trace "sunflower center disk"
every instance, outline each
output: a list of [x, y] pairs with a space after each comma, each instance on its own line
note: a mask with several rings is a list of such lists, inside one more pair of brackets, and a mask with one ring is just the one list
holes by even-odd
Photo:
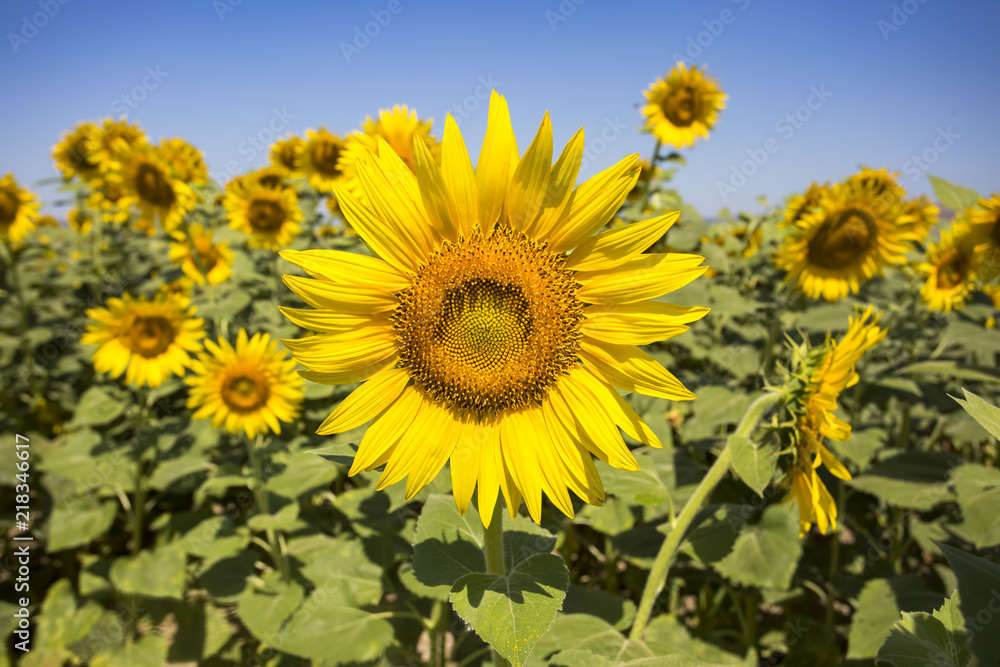
[[264, 232], [273, 231], [281, 227], [285, 217], [285, 212], [281, 205], [276, 202], [269, 200], [255, 200], [250, 203], [247, 218], [249, 223], [254, 230]]
[[159, 207], [168, 208], [174, 203], [175, 197], [172, 187], [159, 168], [149, 164], [143, 164], [138, 167], [136, 174], [136, 189], [142, 199]]
[[129, 341], [132, 351], [144, 357], [151, 358], [163, 354], [174, 340], [175, 332], [170, 322], [165, 317], [137, 317], [130, 328], [129, 335]]
[[317, 142], [311, 149], [311, 160], [316, 169], [325, 175], [333, 177], [339, 175], [339, 171], [337, 165], [340, 153], [340, 147], [334, 143], [330, 142]]
[[875, 237], [875, 220], [867, 212], [860, 209], [847, 209], [828, 222], [820, 229], [809, 243], [808, 250], [810, 263], [829, 269], [843, 269], [865, 254]]
[[400, 304], [391, 318], [400, 348], [400, 366], [407, 369], [418, 385], [434, 399], [452, 408], [479, 416], [492, 416], [540, 402], [551, 385], [577, 361], [583, 305], [575, 296], [579, 288], [560, 255], [546, 251], [544, 245], [502, 229], [487, 238], [477, 232], [471, 238], [445, 244], [418, 273], [411, 287], [400, 293]]
[[14, 222], [19, 206], [19, 201], [16, 195], [8, 191], [4, 190], [0, 192], [0, 225], [8, 226]]
[[221, 394], [224, 401], [230, 409], [239, 412], [248, 412], [259, 408], [266, 404], [269, 394], [268, 384], [260, 379], [247, 375], [239, 374], [229, 378], [224, 382]]
[[969, 267], [969, 262], [965, 255], [956, 248], [951, 248], [940, 258], [939, 263], [940, 267], [937, 274], [937, 288], [947, 290], [952, 289], [965, 282]]
[[662, 108], [664, 114], [670, 122], [679, 127], [688, 127], [696, 120], [699, 110], [699, 99], [695, 90], [688, 85], [679, 89], [664, 100]]

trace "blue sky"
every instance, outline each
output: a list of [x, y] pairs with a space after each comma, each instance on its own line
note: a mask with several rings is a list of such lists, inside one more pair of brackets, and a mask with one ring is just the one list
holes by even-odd
[[[591, 156], [582, 175], [587, 177], [632, 152], [650, 154], [652, 137], [638, 133], [643, 88], [671, 67], [678, 54], [695, 64], [707, 64], [730, 98], [711, 139], [683, 152], [689, 161], [673, 181], [685, 198], [710, 217], [723, 207], [759, 211], [758, 195], [777, 201], [817, 180], [840, 180], [862, 164], [902, 171], [901, 182], [909, 191], [930, 193], [927, 172], [987, 193], [1000, 189], [1000, 134], [995, 117], [1000, 104], [1000, 46], [995, 37], [1000, 3], [932, 0], [775, 3], [762, 0], [710, 0], [702, 2], [559, 0], [492, 2], [441, 2], [406, 0], [267, 2], [263, 0], [6, 0], [0, 7], [0, 82], [7, 93], [0, 117], [0, 174], [11, 171], [26, 185], [56, 174], [49, 153], [62, 132], [82, 120], [94, 120], [125, 111], [154, 138], [181, 136], [203, 150], [211, 172], [221, 180], [264, 164], [267, 152], [255, 148], [274, 131], [299, 133], [322, 124], [338, 134], [358, 127], [365, 116], [404, 102], [431, 119], [439, 136], [447, 111], [456, 115], [471, 150], [477, 153], [486, 124], [485, 82], [506, 95], [522, 150], [548, 109], [559, 145], [584, 126]], [[357, 38], [367, 28], [375, 37]]]

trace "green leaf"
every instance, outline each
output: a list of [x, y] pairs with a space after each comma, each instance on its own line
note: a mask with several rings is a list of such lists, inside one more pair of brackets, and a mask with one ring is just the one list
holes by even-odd
[[111, 395], [105, 388], [98, 386], [92, 386], [82, 394], [76, 408], [70, 426], [75, 427], [108, 424], [122, 414], [129, 402]]
[[200, 472], [213, 469], [212, 465], [199, 454], [194, 454], [166, 460], [161, 462], [156, 468], [149, 481], [149, 487], [158, 490], [165, 490], [178, 480]]
[[321, 553], [311, 555], [313, 560], [302, 569], [302, 574], [318, 588], [334, 589], [345, 602], [355, 606], [360, 606], [376, 604], [382, 596], [383, 590], [382, 581], [383, 573], [382, 568], [369, 559], [360, 540], [343, 538], [331, 539]]
[[254, 572], [258, 557], [257, 552], [247, 549], [234, 556], [221, 559], [202, 566], [202, 569], [198, 576], [199, 583], [217, 602], [224, 603], [236, 602], [239, 596], [245, 589], [247, 585], [247, 580]]
[[635, 524], [635, 517], [628, 502], [621, 498], [612, 496], [605, 499], [601, 506], [585, 505], [576, 517], [577, 523], [586, 523], [601, 533], [608, 536], [615, 536], [632, 528]]
[[485, 561], [482, 550], [482, 524], [475, 507], [470, 506], [464, 517], [459, 514], [453, 497], [446, 495], [430, 495], [427, 500], [417, 522], [414, 548], [413, 569], [417, 581], [429, 588], [427, 595], [440, 600], [447, 600], [455, 582], [467, 574], [485, 572]]
[[267, 481], [267, 489], [276, 494], [291, 499], [295, 499], [313, 490], [326, 485], [338, 476], [339, 470], [336, 465], [321, 457], [311, 452], [299, 452], [291, 457], [287, 462], [283, 471]]
[[104, 534], [110, 529], [117, 512], [117, 504], [110, 501], [99, 503], [97, 499], [91, 496], [85, 496], [81, 498], [72, 497], [62, 500], [56, 505], [47, 524], [47, 544], [49, 551], [55, 552], [84, 545]]
[[874, 659], [903, 611], [931, 611], [942, 604], [943, 596], [930, 590], [918, 573], [887, 579], [872, 579], [867, 582], [858, 597], [854, 606], [855, 610], [848, 636], [847, 659]]
[[302, 586], [294, 582], [283, 582], [273, 577], [269, 591], [260, 591], [249, 588], [240, 596], [237, 609], [240, 619], [255, 637], [266, 644], [273, 645], [277, 642], [275, 638], [284, 623], [301, 603], [305, 596]]
[[993, 369], [959, 365], [956, 361], [946, 360], [931, 360], [911, 364], [900, 369], [896, 374], [921, 374], [995, 383], [1000, 382], [1000, 375]]
[[118, 590], [124, 593], [157, 598], [165, 598], [182, 599], [184, 594], [186, 556], [184, 550], [174, 543], [149, 551], [142, 551], [136, 556], [120, 558], [113, 563], [110, 573], [111, 581]]
[[334, 593], [318, 589], [302, 604], [276, 635], [272, 637], [276, 649], [304, 658], [334, 665], [373, 660], [382, 654], [394, 637], [393, 626], [386, 620], [370, 613], [356, 609]]
[[953, 397], [975, 420], [995, 438], [1000, 439], [1000, 408], [994, 406], [975, 394], [963, 388], [966, 400], [959, 399]]
[[1000, 544], [1000, 470], [973, 463], [968, 463], [953, 469], [951, 474], [963, 519], [962, 524], [953, 527], [956, 531], [969, 539], [980, 549]]
[[167, 639], [157, 634], [148, 634], [135, 641], [131, 641], [111, 653], [102, 653], [95, 657], [91, 663], [92, 667], [162, 667], [166, 661], [168, 646]]
[[970, 647], [973, 654], [982, 666], [1000, 664], [1000, 644], [997, 640], [1000, 603], [1000, 565], [956, 548], [942, 543], [938, 545], [944, 553], [957, 577], [960, 607], [971, 636]]
[[885, 459], [869, 467], [865, 472], [847, 483], [860, 490], [876, 496], [896, 506], [926, 511], [943, 502], [953, 500], [954, 496], [950, 489], [947, 476], [950, 468], [961, 459], [955, 455], [947, 452], [908, 450]]
[[777, 467], [779, 451], [777, 447], [763, 443], [757, 444], [748, 437], [737, 434], [733, 434], [728, 437], [728, 445], [732, 452], [731, 467], [744, 483], [760, 496], [770, 483]]
[[920, 612], [902, 614], [902, 619], [894, 625], [888, 638], [878, 653], [877, 662], [891, 664], [897, 667], [925, 667], [929, 664], [944, 667], [967, 667], [971, 658], [965, 624], [960, 611], [956, 592], [946, 600], [943, 606], [931, 614]]
[[[748, 665], [747, 660], [735, 654], [726, 651], [711, 643], [692, 637], [687, 628], [675, 618], [665, 615], [654, 617], [647, 627], [644, 636], [645, 643], [658, 655], [669, 656], [673, 655], [682, 656], [690, 661], [690, 663], [670, 663], [680, 665], [686, 664], [695, 665]], [[750, 664], [756, 665], [758, 661], [754, 660]]]
[[49, 650], [61, 653], [65, 649], [70, 649], [72, 644], [83, 638], [100, 618], [102, 610], [100, 605], [93, 601], [88, 601], [78, 609], [72, 585], [68, 579], [60, 579], [51, 586], [43, 602], [39, 619], [37, 644]]
[[457, 614], [477, 632], [479, 636], [516, 667], [522, 665], [541, 635], [549, 628], [561, 606], [569, 583], [568, 573], [565, 562], [561, 557], [548, 553], [537, 553], [519, 562], [504, 575], [476, 573], [466, 575], [456, 582], [450, 599]]
[[734, 582], [742, 585], [787, 590], [802, 552], [802, 543], [799, 537], [798, 516], [789, 504], [770, 505], [764, 512], [759, 523], [744, 525], [733, 546], [733, 550], [722, 560], [715, 564], [715, 568], [724, 576]]
[[976, 191], [950, 182], [942, 178], [928, 174], [928, 179], [932, 185], [937, 200], [944, 206], [955, 211], [960, 212], [967, 208], [976, 206], [979, 196]]
[[606, 621], [618, 630], [624, 630], [630, 627], [635, 616], [636, 610], [635, 604], [631, 601], [604, 591], [591, 589], [576, 585], [569, 585], [563, 607], [563, 614], [585, 614], [597, 617]]
[[656, 463], [649, 457], [643, 454], [636, 454], [635, 458], [640, 468], [640, 471], [626, 471], [613, 468], [601, 461], [597, 461], [596, 465], [608, 494], [612, 494], [632, 504], [648, 506], [657, 506], [664, 502], [668, 496], [667, 490], [657, 473]]

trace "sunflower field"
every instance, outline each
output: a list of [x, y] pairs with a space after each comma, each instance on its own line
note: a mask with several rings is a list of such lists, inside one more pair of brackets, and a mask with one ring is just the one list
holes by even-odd
[[198, 149], [179, 137], [155, 141], [127, 118], [80, 122], [52, 148], [65, 221], [41, 214], [42, 201], [11, 173], [0, 179], [0, 330], [3, 544], [0, 665], [121, 667], [170, 665], [630, 667], [744, 665], [1000, 666], [1000, 371], [1000, 334], [1000, 198], [931, 176], [936, 201], [907, 193], [890, 170], [868, 165], [834, 183], [810, 183], [760, 215], [728, 213], [706, 221], [670, 183], [690, 151], [724, 120], [727, 96], [706, 69], [680, 63], [646, 90], [642, 113], [651, 151], [605, 163], [593, 178], [580, 180], [584, 130], [558, 148], [547, 113], [533, 137], [514, 137], [506, 98], [493, 91], [476, 164], [451, 115], [440, 132], [407, 105], [381, 111], [354, 130], [321, 128], [275, 142], [268, 166], [216, 184]]

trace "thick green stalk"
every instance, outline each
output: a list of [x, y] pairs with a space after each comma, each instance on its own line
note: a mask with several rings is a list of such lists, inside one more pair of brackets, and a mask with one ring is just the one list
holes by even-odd
[[[495, 504], [489, 527], [484, 529], [483, 550], [485, 558], [487, 574], [506, 575], [505, 570], [503, 544], [503, 504], [498, 500]], [[510, 667], [510, 663], [494, 650], [493, 655], [493, 660], [495, 667]]]
[[[681, 542], [694, 518], [728, 470], [732, 454], [727, 442], [722, 451], [707, 473], [674, 522], [653, 564], [642, 595], [634, 623], [630, 633], [630, 639], [640, 639], [648, 623], [656, 599], [666, 582], [668, 573]], [[750, 436], [763, 413], [781, 399], [780, 393], [769, 393], [760, 397], [749, 407], [734, 435]]]
[[[255, 442], [251, 442], [248, 437], [246, 440], [249, 458], [254, 478], [253, 489], [255, 498], [260, 507], [260, 511], [264, 514], [270, 514], [268, 493], [264, 484], [263, 472], [257, 451], [263, 444], [263, 437], [258, 435]], [[275, 529], [267, 528], [265, 532], [270, 549], [272, 561], [281, 574], [283, 580], [287, 581], [291, 577], [287, 559], [279, 544]]]

